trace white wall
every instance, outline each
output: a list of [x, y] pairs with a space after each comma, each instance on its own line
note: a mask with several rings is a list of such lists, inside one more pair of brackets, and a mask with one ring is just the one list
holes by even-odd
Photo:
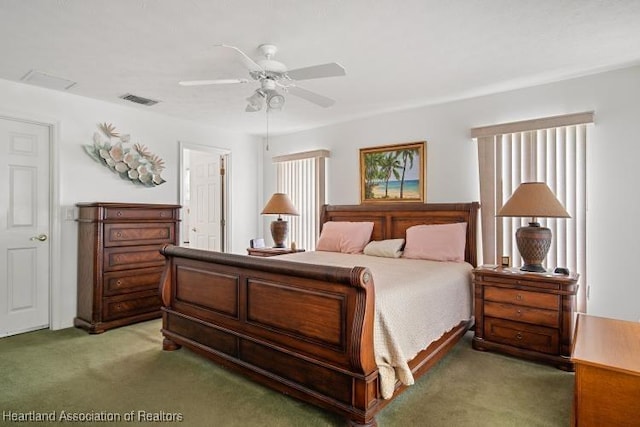
[[479, 191], [476, 146], [468, 134], [472, 127], [586, 111], [595, 111], [596, 122], [593, 133], [589, 135], [588, 158], [588, 181], [587, 246], [588, 284], [591, 288], [587, 311], [591, 314], [640, 321], [640, 285], [632, 270], [639, 252], [632, 243], [640, 241], [640, 229], [634, 225], [640, 214], [640, 201], [637, 176], [634, 172], [640, 158], [640, 66], [545, 85], [438, 105], [390, 113], [289, 135], [272, 137], [269, 152], [264, 153], [264, 198], [275, 190], [272, 156], [321, 148], [332, 150], [328, 173], [328, 202], [334, 204], [359, 204], [359, 148], [388, 144], [427, 140], [427, 202], [446, 202], [479, 200]]
[[[76, 222], [63, 220], [65, 211], [79, 202], [104, 202], [179, 203], [179, 156], [178, 141], [214, 146], [231, 150], [231, 210], [230, 215], [232, 219], [230, 232], [232, 252], [245, 253], [248, 240], [256, 236], [259, 210], [257, 205], [258, 171], [261, 149], [260, 138], [222, 131], [218, 129], [153, 113], [151, 106], [148, 112], [136, 108], [98, 101], [74, 95], [7, 81], [0, 79], [0, 114], [9, 117], [56, 123], [59, 130], [54, 151], [58, 157], [57, 171], [58, 175], [60, 212], [54, 212], [57, 227], [61, 229], [59, 278], [55, 278], [53, 301], [53, 328], [70, 327], [76, 312], [77, 228]], [[168, 182], [156, 187], [142, 187], [121, 179], [105, 167], [95, 162], [84, 152], [83, 145], [92, 143], [92, 136], [101, 122], [110, 122], [122, 133], [131, 134], [131, 143], [141, 143], [164, 160], [166, 167], [161, 176]]]

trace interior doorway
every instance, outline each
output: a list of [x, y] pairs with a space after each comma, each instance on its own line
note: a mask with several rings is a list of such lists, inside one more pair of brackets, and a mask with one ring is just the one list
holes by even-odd
[[51, 201], [50, 160], [51, 128], [46, 124], [0, 117], [0, 207], [0, 266], [0, 295], [0, 337], [50, 327], [50, 307]]
[[225, 252], [229, 250], [229, 235], [228, 231], [230, 227], [229, 208], [229, 188], [230, 150], [196, 144], [180, 143], [180, 202], [182, 206], [181, 229], [181, 245], [193, 248]]

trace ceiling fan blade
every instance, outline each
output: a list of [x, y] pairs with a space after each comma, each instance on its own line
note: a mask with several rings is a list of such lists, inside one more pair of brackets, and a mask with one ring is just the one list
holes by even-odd
[[325, 108], [332, 106], [335, 102], [335, 100], [299, 87], [297, 86], [289, 86], [287, 90], [290, 93], [301, 98]]
[[329, 63], [291, 70], [286, 73], [292, 80], [303, 80], [329, 77], [342, 76], [346, 75], [346, 71], [340, 64], [334, 63]]
[[263, 73], [265, 70], [251, 58], [241, 50], [237, 47], [223, 44], [215, 45], [213, 47], [222, 47], [232, 49], [239, 53], [242, 57], [244, 63], [247, 68], [251, 71], [259, 72]]
[[247, 83], [249, 79], [216, 79], [214, 80], [204, 80], [184, 81], [180, 81], [178, 84], [182, 86], [190, 86], [211, 85], [226, 84]]

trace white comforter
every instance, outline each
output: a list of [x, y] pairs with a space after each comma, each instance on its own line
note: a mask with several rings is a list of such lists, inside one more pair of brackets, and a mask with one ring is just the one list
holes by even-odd
[[346, 267], [361, 266], [368, 267], [372, 272], [375, 289], [375, 301], [374, 346], [376, 362], [380, 371], [381, 393], [386, 400], [393, 395], [396, 379], [406, 385], [411, 385], [414, 381], [408, 362], [431, 343], [463, 321], [469, 320], [472, 315], [472, 302], [471, 265], [467, 263], [441, 262], [421, 260], [385, 258], [356, 254], [347, 254], [317, 251], [285, 255], [277, 258], [292, 261]]

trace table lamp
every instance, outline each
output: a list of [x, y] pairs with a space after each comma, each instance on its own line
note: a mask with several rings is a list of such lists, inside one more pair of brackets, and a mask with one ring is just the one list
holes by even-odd
[[292, 215], [297, 216], [299, 214], [295, 207], [286, 194], [282, 193], [274, 193], [260, 214], [278, 214], [278, 219], [271, 222], [271, 234], [276, 248], [285, 248], [284, 242], [286, 239], [288, 232], [288, 222], [282, 219], [281, 215]]
[[536, 221], [536, 217], [570, 218], [570, 216], [547, 185], [542, 182], [527, 182], [521, 184], [499, 211], [496, 216], [501, 217], [531, 217], [532, 219], [528, 226], [519, 227], [516, 233], [516, 243], [524, 263], [520, 270], [532, 272], [546, 272], [542, 263], [548, 252], [552, 238], [552, 233], [549, 228], [543, 227]]

